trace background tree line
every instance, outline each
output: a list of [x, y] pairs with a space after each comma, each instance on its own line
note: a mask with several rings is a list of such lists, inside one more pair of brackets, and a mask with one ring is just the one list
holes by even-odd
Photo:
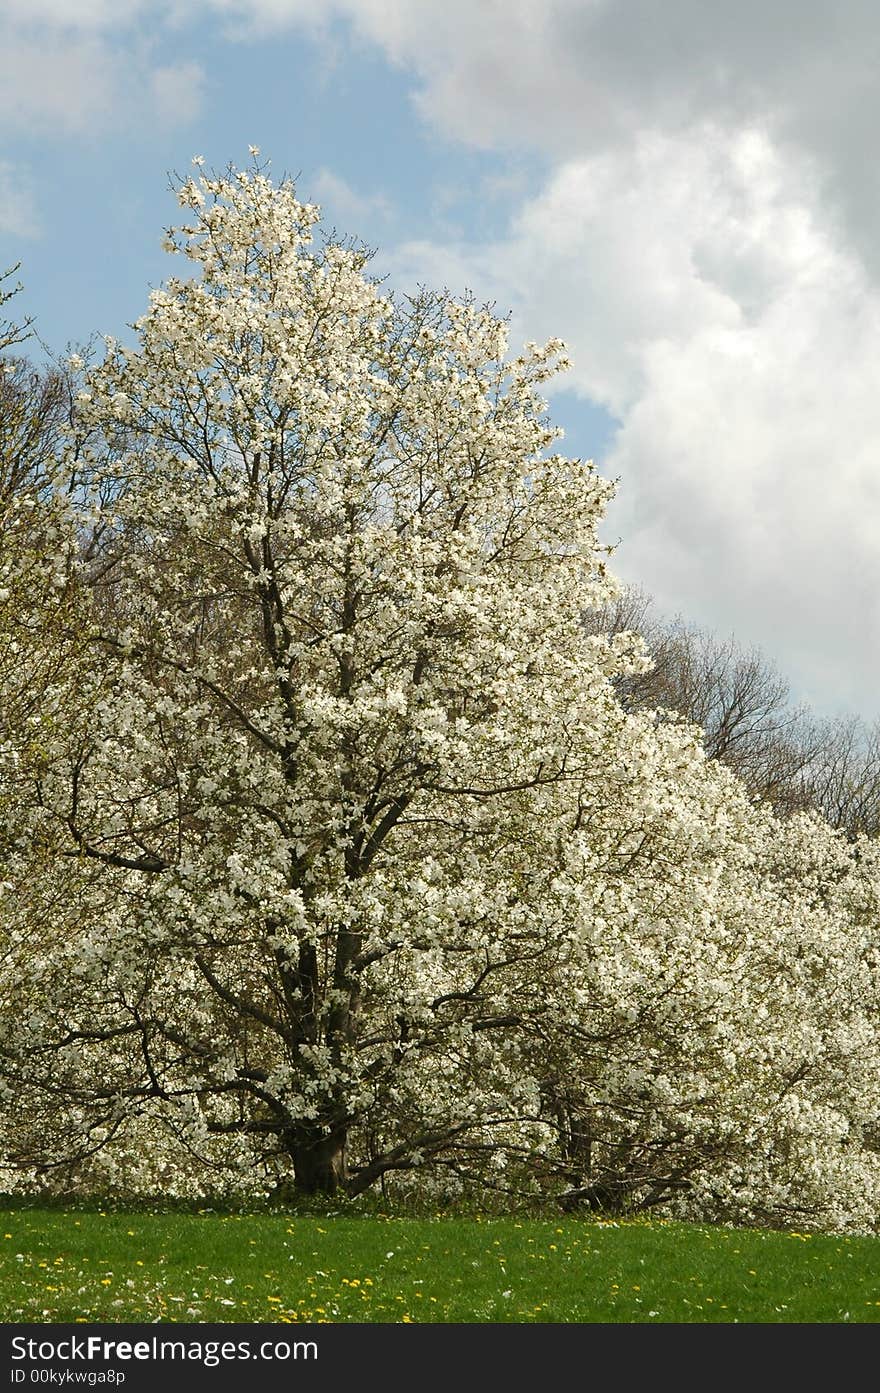
[[869, 723], [856, 714], [820, 719], [807, 704], [793, 701], [789, 684], [765, 652], [739, 643], [734, 636], [723, 637], [678, 617], [670, 619], [657, 613], [652, 597], [638, 586], [630, 586], [610, 605], [586, 617], [587, 626], [596, 633], [634, 631], [644, 638], [652, 663], [648, 670], [617, 679], [616, 690], [625, 708], [665, 710], [699, 726], [706, 754], [730, 767], [754, 797], [770, 802], [781, 817], [812, 810], [853, 839], [862, 833], [875, 838], [880, 830], [880, 722]]

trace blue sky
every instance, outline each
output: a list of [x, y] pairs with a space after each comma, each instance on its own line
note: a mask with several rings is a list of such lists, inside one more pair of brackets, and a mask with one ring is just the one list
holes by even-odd
[[[128, 338], [127, 327], [144, 310], [147, 290], [170, 272], [168, 258], [160, 249], [161, 229], [179, 215], [171, 187], [176, 172], [188, 173], [192, 155], [203, 154], [209, 166], [247, 162], [247, 146], [255, 143], [271, 161], [274, 174], [295, 176], [302, 198], [321, 203], [325, 223], [376, 248], [376, 267], [395, 279], [391, 248], [419, 239], [502, 236], [518, 193], [541, 177], [546, 164], [538, 152], [522, 148], [499, 153], [446, 138], [416, 109], [414, 74], [389, 63], [380, 50], [338, 17], [319, 32], [241, 33], [194, 6], [192, 18], [157, 27], [149, 37], [149, 64], [153, 71], [182, 68], [184, 118], [175, 116], [173, 102], [153, 101], [147, 112], [134, 105], [118, 123], [112, 115], [68, 128], [24, 127], [3, 154], [13, 163], [26, 199], [27, 217], [0, 231], [0, 268], [21, 260], [19, 311], [32, 316], [49, 353], [103, 333]], [[554, 401], [553, 419], [565, 429], [570, 453], [600, 457], [616, 429], [616, 420], [604, 408], [561, 384]], [[151, 17], [165, 8], [147, 5], [126, 37], [144, 42]], [[64, 4], [52, 10], [66, 17]], [[448, 286], [456, 294], [465, 282]]]
[[621, 479], [606, 538], [620, 541], [615, 569], [654, 594], [660, 607], [762, 647], [802, 696], [823, 712], [880, 716], [880, 181], [871, 146], [880, 102], [880, 14], [869, 0], [724, 0], [713, 6], [681, 0], [328, 0], [0, 0], [0, 268], [21, 260], [21, 306], [54, 352], [100, 333], [125, 334], [171, 265], [160, 249], [162, 228], [177, 217], [168, 177], [200, 153], [209, 164], [246, 163], [248, 144], [258, 144], [277, 174], [295, 173], [302, 197], [321, 203], [327, 222], [377, 248], [376, 266], [403, 290], [419, 282], [472, 291], [513, 315], [514, 338], [565, 337], [576, 367], [550, 400], [570, 453], [594, 457], [604, 473]]

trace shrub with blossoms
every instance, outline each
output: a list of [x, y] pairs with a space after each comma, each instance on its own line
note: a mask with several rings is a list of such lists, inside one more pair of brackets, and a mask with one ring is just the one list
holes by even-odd
[[[197, 1191], [273, 1189], [356, 1194], [389, 1176], [446, 1192], [483, 1187], [616, 1212], [648, 1207], [705, 1217], [871, 1229], [880, 1211], [877, 888], [874, 844], [850, 845], [814, 818], [781, 823], [703, 754], [695, 731], [658, 713], [623, 711], [612, 682], [647, 662], [635, 637], [590, 635], [582, 619], [615, 593], [597, 533], [611, 490], [589, 463], [559, 455], [540, 389], [566, 362], [558, 340], [509, 356], [506, 324], [484, 307], [425, 292], [401, 301], [383, 294], [359, 248], [314, 240], [319, 211], [254, 166], [185, 180], [179, 196], [189, 218], [166, 242], [191, 268], [153, 294], [133, 349], [112, 343], [80, 391], [78, 469], [100, 553], [79, 575], [87, 653], [74, 731], [51, 741], [29, 807], [51, 856], [6, 919], [0, 1054], [9, 1166], [41, 1183]], [[9, 863], [10, 884], [30, 874], [25, 855]]]

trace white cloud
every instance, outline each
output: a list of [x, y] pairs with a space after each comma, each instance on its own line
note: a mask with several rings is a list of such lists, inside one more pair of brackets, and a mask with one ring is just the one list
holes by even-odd
[[302, 28], [313, 34], [328, 34], [330, 20], [337, 14], [348, 15], [351, 8], [346, 0], [321, 0], [320, 4], [312, 0], [199, 0], [199, 5], [225, 19], [224, 33], [231, 39], [259, 39], [295, 28]]
[[784, 0], [717, 7], [690, 0], [630, 0], [626, 5], [578, 0], [486, 0], [477, 7], [466, 0], [338, 0], [335, 8], [419, 79], [418, 106], [438, 129], [474, 145], [537, 149], [552, 165], [544, 186], [525, 200], [500, 243], [411, 243], [393, 255], [398, 276], [471, 289], [516, 310], [516, 328], [526, 337], [563, 333], [573, 345], [576, 389], [620, 416], [622, 428], [604, 468], [622, 479], [611, 523], [622, 539], [618, 568], [653, 589], [664, 606], [764, 644], [803, 691], [828, 710], [843, 703], [880, 715], [880, 475], [874, 443], [880, 435], [880, 253], [880, 182], [868, 176], [880, 102], [875, 73], [880, 24], [873, 0]]
[[[874, 134], [863, 118], [880, 103], [876, 80], [878, 24], [875, 0], [774, 0], [740, 0], [736, 6], [707, 5], [701, 0], [549, 0], [383, 0], [326, 0], [319, 12], [347, 16], [357, 31], [380, 45], [389, 57], [422, 79], [421, 104], [437, 123], [464, 139], [480, 143], [532, 143], [557, 154], [598, 150], [643, 127], [684, 128], [707, 117], [749, 123], [761, 116], [779, 132], [796, 132], [806, 143], [858, 129], [863, 150]], [[299, 24], [317, 8], [306, 0], [207, 0], [254, 22]]]
[[177, 126], [189, 123], [199, 115], [202, 107], [206, 74], [200, 63], [193, 61], [183, 61], [170, 65], [158, 67], [150, 74], [150, 84], [157, 114], [165, 125]]
[[[163, 21], [174, 21], [174, 3], [151, 4], [146, 0], [6, 0], [0, 8], [0, 119], [6, 131], [53, 136], [96, 135], [110, 124], [126, 127], [158, 112], [164, 121], [174, 117], [186, 125], [200, 109], [202, 74], [199, 64], [183, 58], [166, 65], [154, 58], [155, 38]], [[142, 33], [141, 22], [152, 10], [153, 32]]]
[[0, 233], [24, 239], [39, 237], [42, 230], [28, 175], [10, 162], [0, 160]]
[[4, 0], [3, 8], [5, 20], [21, 27], [87, 31], [126, 27], [135, 18], [146, 10], [151, 3], [155, 10], [155, 0]]
[[395, 256], [395, 279], [469, 287], [514, 309], [515, 334], [567, 337], [575, 360], [574, 383], [583, 395], [607, 405], [623, 422], [603, 471], [622, 478], [611, 529], [622, 538], [617, 568], [654, 592], [662, 606], [763, 644], [805, 693], [826, 710], [846, 703], [876, 715], [880, 683], [880, 479], [875, 442], [880, 436], [876, 365], [880, 358], [880, 293], [856, 255], [839, 245], [834, 223], [822, 211], [820, 178], [814, 162], [788, 158], [761, 132], [705, 128], [676, 137], [645, 136], [628, 151], [565, 162], [517, 215], [506, 238], [489, 246], [410, 244]]
[[322, 168], [309, 186], [309, 197], [327, 207], [322, 210], [326, 219], [328, 213], [332, 216], [338, 214], [344, 218], [353, 220], [370, 216], [388, 217], [391, 210], [389, 202], [383, 195], [359, 193], [346, 181], [326, 168]]
[[55, 136], [76, 134], [91, 129], [113, 109], [119, 89], [118, 59], [101, 38], [65, 39], [59, 36], [36, 38], [4, 33], [0, 29], [0, 121], [7, 132], [18, 130], [31, 134], [37, 131]]

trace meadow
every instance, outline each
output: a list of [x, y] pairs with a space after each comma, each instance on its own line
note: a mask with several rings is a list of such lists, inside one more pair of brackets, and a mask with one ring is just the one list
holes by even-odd
[[168, 1212], [5, 1206], [0, 1213], [0, 1319], [9, 1323], [112, 1322], [581, 1323], [880, 1322], [880, 1239], [691, 1226], [662, 1222], [439, 1216], [435, 1218], [268, 1213]]

